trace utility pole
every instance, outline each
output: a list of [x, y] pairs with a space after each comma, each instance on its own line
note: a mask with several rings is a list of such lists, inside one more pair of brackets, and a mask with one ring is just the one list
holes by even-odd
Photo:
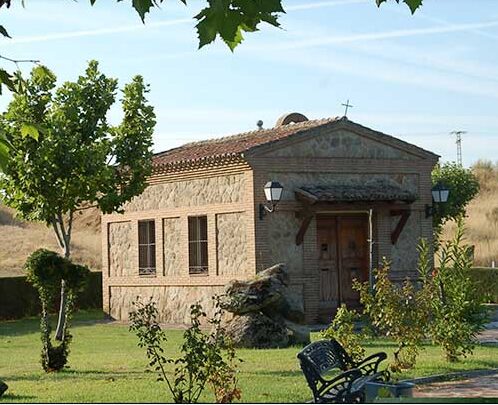
[[457, 136], [456, 137], [457, 153], [457, 163], [461, 166], [463, 165], [462, 158], [462, 135], [467, 133], [467, 131], [463, 131], [459, 130], [460, 131], [453, 131], [449, 134]]

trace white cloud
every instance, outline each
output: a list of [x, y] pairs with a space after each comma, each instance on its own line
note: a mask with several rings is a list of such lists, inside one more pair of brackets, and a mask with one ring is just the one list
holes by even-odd
[[83, 30], [49, 34], [32, 36], [20, 37], [2, 41], [1, 45], [2, 47], [19, 44], [26, 44], [58, 40], [62, 40], [75, 38], [99, 36], [122, 33], [140, 31], [146, 31], [147, 29], [154, 28], [180, 25], [192, 23], [192, 19], [176, 19], [174, 20], [154, 22], [149, 22], [146, 24], [138, 24], [118, 27], [104, 28], [88, 30]]
[[368, 0], [337, 0], [333, 1], [327, 1], [308, 3], [299, 4], [287, 6], [284, 7], [286, 11], [292, 11], [307, 10], [327, 7], [331, 7], [343, 5], [355, 4], [362, 3], [366, 3]]
[[446, 25], [424, 28], [409, 29], [367, 33], [345, 35], [341, 36], [326, 35], [314, 38], [308, 38], [303, 40], [290, 43], [273, 44], [265, 46], [252, 47], [252, 49], [293, 50], [302, 48], [307, 49], [314, 47], [338, 44], [345, 44], [357, 42], [374, 41], [419, 36], [460, 32], [465, 32], [474, 29], [496, 27], [498, 26], [498, 20], [475, 23]]

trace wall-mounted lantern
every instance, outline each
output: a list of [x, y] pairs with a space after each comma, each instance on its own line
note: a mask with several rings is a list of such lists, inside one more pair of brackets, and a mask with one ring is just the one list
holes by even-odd
[[435, 185], [431, 190], [433, 202], [432, 206], [428, 205], [427, 204], [425, 208], [426, 218], [433, 216], [436, 211], [437, 204], [444, 203], [448, 202], [449, 193], [449, 189], [444, 184], [440, 182]]
[[266, 198], [268, 202], [268, 206], [263, 204], [259, 204], [259, 215], [261, 221], [263, 219], [267, 212], [274, 212], [276, 206], [280, 200], [282, 195], [283, 187], [279, 182], [275, 181], [271, 181], [266, 183], [264, 187], [264, 191]]

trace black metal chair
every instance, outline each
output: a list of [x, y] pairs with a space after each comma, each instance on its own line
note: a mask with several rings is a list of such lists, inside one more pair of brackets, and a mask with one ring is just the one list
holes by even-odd
[[387, 359], [387, 354], [384, 352], [375, 353], [359, 361], [354, 361], [337, 340], [331, 338], [330, 342], [326, 340], [317, 342], [318, 343], [324, 342], [325, 345], [330, 345], [330, 349], [337, 358], [337, 362], [339, 367], [342, 371], [346, 371], [350, 369], [359, 369], [364, 376], [375, 376], [386, 381], [388, 381], [390, 377], [390, 373], [386, 370], [379, 371], [379, 367], [381, 362]]
[[[333, 340], [322, 340], [310, 344], [297, 354], [302, 371], [313, 394], [313, 402], [318, 403], [361, 403], [365, 401], [364, 387], [368, 381], [384, 380], [389, 377], [383, 372], [378, 372], [378, 367], [381, 361], [388, 357], [383, 353], [378, 353], [367, 358], [360, 362], [354, 362], [337, 341]], [[342, 373], [327, 379], [326, 374], [334, 369], [338, 369]], [[353, 367], [355, 365], [360, 367]]]

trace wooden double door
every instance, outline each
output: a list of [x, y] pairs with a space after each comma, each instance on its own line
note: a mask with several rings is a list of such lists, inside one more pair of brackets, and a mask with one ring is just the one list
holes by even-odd
[[318, 270], [320, 274], [320, 321], [329, 322], [337, 307], [344, 303], [352, 309], [360, 306], [358, 293], [352, 289], [353, 280], [364, 281], [368, 280], [369, 274], [368, 216], [363, 214], [334, 215], [329, 214], [322, 214], [316, 216], [317, 232]]

